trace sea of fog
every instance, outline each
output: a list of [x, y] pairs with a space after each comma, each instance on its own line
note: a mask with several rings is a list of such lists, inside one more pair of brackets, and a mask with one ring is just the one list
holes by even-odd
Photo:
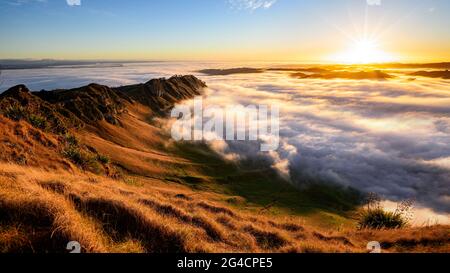
[[[306, 180], [312, 181], [316, 180], [327, 181], [350, 186], [368, 192], [377, 192], [385, 198], [387, 206], [392, 206], [392, 202], [412, 198], [416, 201], [417, 221], [450, 223], [450, 81], [422, 78], [413, 79], [399, 73], [395, 79], [384, 81], [370, 81], [311, 79], [297, 79], [290, 77], [288, 73], [275, 71], [258, 74], [245, 74], [221, 76], [208, 76], [195, 72], [200, 69], [240, 67], [244, 65], [233, 63], [155, 62], [151, 63], [126, 64], [122, 66], [74, 67], [21, 70], [4, 70], [0, 79], [0, 92], [16, 84], [25, 84], [33, 90], [79, 87], [94, 82], [111, 86], [116, 86], [143, 82], [156, 77], [167, 77], [177, 74], [195, 74], [209, 85], [204, 104], [215, 105], [240, 104], [244, 105], [275, 104], [280, 105], [280, 148], [275, 152], [261, 154], [253, 142], [210, 143], [212, 147], [222, 154], [239, 158], [266, 157], [274, 168], [294, 183], [299, 184]], [[246, 64], [252, 67], [270, 66], [270, 64]]]

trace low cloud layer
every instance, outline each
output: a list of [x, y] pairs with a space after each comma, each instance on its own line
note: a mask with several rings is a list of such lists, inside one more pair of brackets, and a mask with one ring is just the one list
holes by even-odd
[[[210, 104], [240, 103], [244, 105], [278, 103], [281, 108], [281, 147], [277, 152], [265, 155], [283, 176], [287, 176], [296, 184], [300, 185], [306, 181], [331, 182], [353, 187], [363, 191], [378, 193], [388, 200], [395, 201], [412, 198], [417, 201], [418, 206], [429, 207], [437, 212], [450, 213], [450, 89], [448, 82], [419, 79], [413, 84], [407, 81], [407, 77], [388, 81], [309, 80], [294, 80], [285, 75], [265, 73], [265, 74], [228, 77], [214, 77], [214, 82], [208, 80], [212, 91], [209, 97]], [[239, 154], [241, 158], [262, 155], [251, 144], [239, 143], [228, 143], [228, 153]]]

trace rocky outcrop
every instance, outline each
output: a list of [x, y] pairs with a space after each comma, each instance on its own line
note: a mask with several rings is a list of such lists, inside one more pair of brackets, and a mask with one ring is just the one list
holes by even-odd
[[154, 79], [142, 84], [119, 87], [114, 89], [103, 85], [93, 84], [78, 88], [49, 91], [32, 92], [24, 85], [19, 85], [11, 88], [0, 95], [0, 114], [14, 120], [25, 120], [36, 127], [57, 133], [65, 133], [69, 128], [82, 126], [86, 124], [94, 124], [99, 121], [104, 120], [114, 125], [118, 125], [118, 116], [127, 109], [127, 104], [140, 103], [151, 108], [155, 114], [164, 114], [178, 102], [202, 94], [202, 88], [207, 87], [205, 83], [193, 76], [175, 76], [168, 79]]
[[206, 87], [206, 83], [191, 75], [186, 76], [174, 76], [168, 79], [160, 78], [162, 79], [154, 79], [147, 82], [148, 83], [126, 86], [116, 88], [116, 90], [128, 96], [134, 100], [142, 104], [151, 108], [155, 113], [164, 114], [178, 102], [187, 99], [189, 99], [202, 94], [202, 90]]
[[117, 124], [116, 116], [125, 110], [125, 102], [133, 102], [127, 96], [106, 86], [95, 84], [90, 84], [90, 85], [74, 89], [36, 92], [35, 95], [46, 101], [70, 111], [85, 123], [93, 123], [101, 120], [105, 120], [112, 124]]
[[9, 89], [0, 95], [0, 114], [2, 114], [6, 117], [16, 121], [25, 120], [35, 127], [42, 129], [49, 130], [56, 133], [63, 133], [67, 132], [68, 128], [80, 126], [82, 123], [73, 113], [59, 105], [55, 105], [44, 100], [30, 92], [30, 91], [25, 85], [18, 85]]

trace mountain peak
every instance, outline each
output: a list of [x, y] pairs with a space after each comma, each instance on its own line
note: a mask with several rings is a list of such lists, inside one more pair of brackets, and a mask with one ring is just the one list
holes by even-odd
[[29, 89], [23, 84], [19, 84], [21, 85], [17, 85], [10, 88], [1, 94], [0, 95], [1, 98], [6, 97], [19, 97], [23, 94], [29, 94], [31, 93]]

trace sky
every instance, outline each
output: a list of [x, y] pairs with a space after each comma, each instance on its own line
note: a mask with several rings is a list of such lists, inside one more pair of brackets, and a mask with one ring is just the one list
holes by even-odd
[[450, 61], [450, 1], [446, 0], [234, 0], [170, 0], [158, 1], [136, 0], [121, 1], [117, 0], [0, 0], [0, 59], [13, 58], [29, 58], [119, 60], [178, 60], [251, 61], [326, 62], [343, 52], [353, 51], [355, 41], [368, 40], [369, 47], [376, 44], [378, 55], [389, 55], [389, 61]]

